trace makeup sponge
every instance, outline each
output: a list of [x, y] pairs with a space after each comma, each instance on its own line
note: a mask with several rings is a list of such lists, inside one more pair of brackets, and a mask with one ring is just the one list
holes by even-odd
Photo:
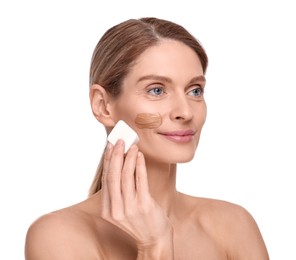
[[119, 120], [110, 133], [107, 138], [108, 141], [114, 145], [118, 139], [122, 139], [125, 143], [125, 154], [131, 146], [133, 144], [137, 143], [139, 140], [139, 138], [136, 132], [128, 125], [122, 120]]

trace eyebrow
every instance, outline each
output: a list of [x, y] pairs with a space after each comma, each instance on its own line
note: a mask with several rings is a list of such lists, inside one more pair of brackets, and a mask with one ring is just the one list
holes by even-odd
[[[147, 75], [139, 78], [137, 82], [143, 81], [146, 80], [156, 80], [169, 83], [172, 83], [172, 80], [170, 78], [163, 76], [151, 74], [152, 75]], [[206, 81], [206, 79], [204, 75], [200, 75], [193, 78], [189, 81], [189, 84], [191, 84], [198, 81], [198, 82], [205, 83]]]
[[204, 75], [200, 75], [196, 77], [195, 76], [192, 80], [191, 79], [189, 83], [191, 84], [192, 83], [197, 82], [206, 83], [206, 79]]

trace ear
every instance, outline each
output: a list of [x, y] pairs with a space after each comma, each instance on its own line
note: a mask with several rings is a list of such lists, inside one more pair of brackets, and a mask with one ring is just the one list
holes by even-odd
[[106, 91], [103, 87], [97, 84], [95, 84], [90, 87], [90, 91], [89, 93], [91, 108], [94, 115], [98, 121], [102, 123], [105, 127], [112, 127], [116, 124], [115, 123], [112, 117], [112, 112], [110, 108], [110, 97]]

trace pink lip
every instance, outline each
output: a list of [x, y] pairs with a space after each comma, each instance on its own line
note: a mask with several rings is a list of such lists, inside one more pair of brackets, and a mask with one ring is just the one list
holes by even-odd
[[191, 130], [183, 130], [179, 131], [163, 132], [161, 132], [159, 134], [172, 141], [179, 143], [186, 143], [192, 141], [193, 138], [195, 134], [195, 131]]

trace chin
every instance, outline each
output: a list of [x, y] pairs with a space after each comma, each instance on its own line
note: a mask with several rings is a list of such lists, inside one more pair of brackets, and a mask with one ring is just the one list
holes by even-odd
[[190, 153], [191, 154], [183, 154], [185, 153], [180, 154], [179, 152], [173, 153], [174, 152], [171, 152], [167, 153], [158, 153], [163, 155], [150, 154], [148, 153], [146, 154], [144, 153], [145, 158], [157, 162], [171, 164], [185, 163], [189, 162], [194, 158], [194, 154]]
[[183, 155], [184, 156], [181, 156], [177, 158], [175, 163], [187, 163], [193, 160], [194, 156], [195, 155], [191, 156], [193, 155], [187, 157]]
[[148, 159], [157, 162], [166, 163], [170, 164], [185, 163], [189, 162], [194, 158], [197, 146], [197, 144], [192, 145], [188, 146], [178, 147], [174, 146], [160, 145], [158, 144], [154, 146], [151, 142], [149, 146], [139, 146], [140, 149], [143, 153], [146, 159]]
[[194, 157], [189, 158], [191, 159], [185, 158], [183, 159], [178, 161], [177, 163], [187, 163], [193, 160]]

